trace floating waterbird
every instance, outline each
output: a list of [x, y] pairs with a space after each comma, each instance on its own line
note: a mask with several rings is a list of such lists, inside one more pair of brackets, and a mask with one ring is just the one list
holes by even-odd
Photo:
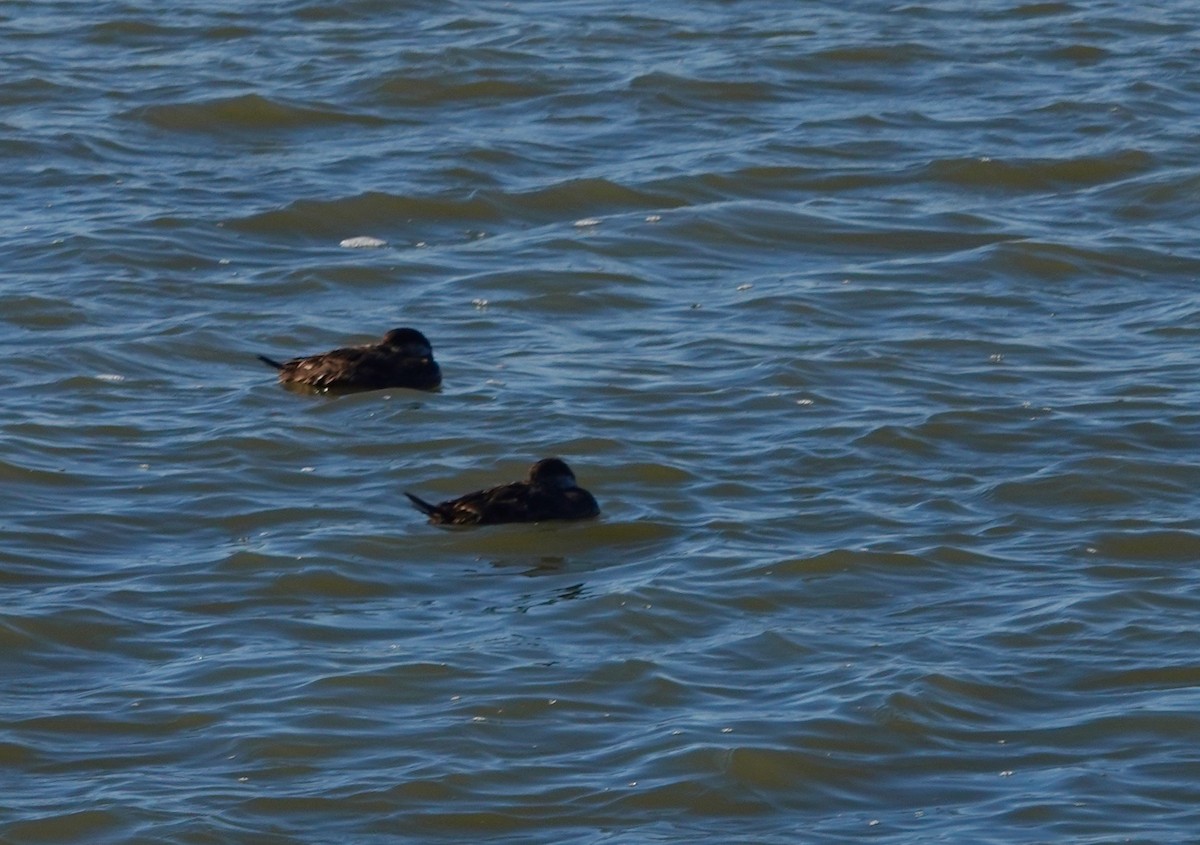
[[387, 332], [379, 343], [335, 349], [321, 354], [294, 358], [281, 363], [261, 354], [257, 358], [278, 370], [278, 380], [286, 385], [303, 387], [319, 391], [346, 391], [403, 388], [432, 390], [441, 384], [440, 368], [434, 360], [431, 344], [421, 332], [411, 328], [398, 328]]
[[565, 462], [558, 458], [547, 458], [538, 461], [530, 468], [527, 479], [474, 492], [436, 504], [432, 504], [406, 491], [406, 495], [417, 509], [428, 516], [430, 523], [446, 525], [474, 525], [580, 519], [597, 516], [600, 512], [597, 502], [589, 492], [577, 485], [574, 474]]

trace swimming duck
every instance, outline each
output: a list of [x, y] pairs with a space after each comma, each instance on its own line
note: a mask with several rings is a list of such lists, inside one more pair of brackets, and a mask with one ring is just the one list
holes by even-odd
[[430, 341], [420, 332], [411, 328], [397, 328], [386, 333], [379, 343], [335, 349], [321, 354], [294, 358], [282, 363], [262, 355], [257, 357], [279, 371], [278, 378], [282, 384], [317, 390], [372, 390], [388, 388], [406, 388], [432, 390], [441, 384], [440, 368], [434, 360]]
[[434, 505], [406, 491], [406, 495], [417, 509], [428, 516], [430, 523], [446, 525], [477, 525], [589, 518], [599, 514], [598, 504], [590, 493], [577, 485], [574, 474], [565, 462], [557, 457], [538, 460], [530, 469], [527, 479], [474, 492]]

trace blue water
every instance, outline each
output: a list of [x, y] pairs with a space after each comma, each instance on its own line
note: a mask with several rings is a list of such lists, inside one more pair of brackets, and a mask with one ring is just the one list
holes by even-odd
[[[1188, 3], [970, 3], [586, 2], [454, 3], [9, 0], [0, 7], [0, 194], [9, 213], [0, 235], [0, 387], [0, 840], [13, 843], [792, 842], [1157, 843], [1195, 841], [1200, 827], [1200, 459], [1200, 252], [1196, 247], [1200, 127], [1200, 9]], [[446, 381], [438, 393], [392, 390], [333, 397], [288, 393], [254, 356], [287, 357], [370, 340], [406, 324], [429, 335]], [[439, 499], [518, 478], [543, 455], [562, 455], [603, 508], [600, 520], [447, 531], [424, 524], [401, 491]]]

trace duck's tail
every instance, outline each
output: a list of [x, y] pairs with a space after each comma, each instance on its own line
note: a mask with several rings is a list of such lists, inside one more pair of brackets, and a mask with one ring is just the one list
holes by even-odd
[[258, 359], [277, 370], [282, 370], [284, 365], [264, 355], [257, 355]]
[[411, 493], [404, 491], [405, 496], [409, 499], [415, 508], [427, 516], [434, 516], [438, 511], [438, 507], [430, 503]]

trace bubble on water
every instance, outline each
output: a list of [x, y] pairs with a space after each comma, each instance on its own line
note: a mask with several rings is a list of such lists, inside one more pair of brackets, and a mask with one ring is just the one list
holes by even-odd
[[754, 285], [750, 283], [746, 283], [737, 286], [736, 290], [740, 292], [740, 291], [744, 291], [752, 289]]
[[353, 249], [378, 248], [386, 246], [388, 242], [371, 236], [357, 236], [342, 240], [339, 244], [339, 247]]
[[601, 220], [598, 218], [583, 218], [575, 221], [573, 225], [578, 228], [592, 227], [600, 224]]
[[648, 215], [645, 219], [646, 222], [653, 223], [659, 222], [662, 220], [662, 216], [657, 214], [651, 214], [653, 215]]
[[125, 381], [125, 376], [119, 374], [103, 373], [94, 376], [99, 380], [113, 383]]
[[489, 300], [482, 298], [476, 298], [471, 301], [471, 304], [478, 310], [483, 310], [487, 308], [489, 304]]

